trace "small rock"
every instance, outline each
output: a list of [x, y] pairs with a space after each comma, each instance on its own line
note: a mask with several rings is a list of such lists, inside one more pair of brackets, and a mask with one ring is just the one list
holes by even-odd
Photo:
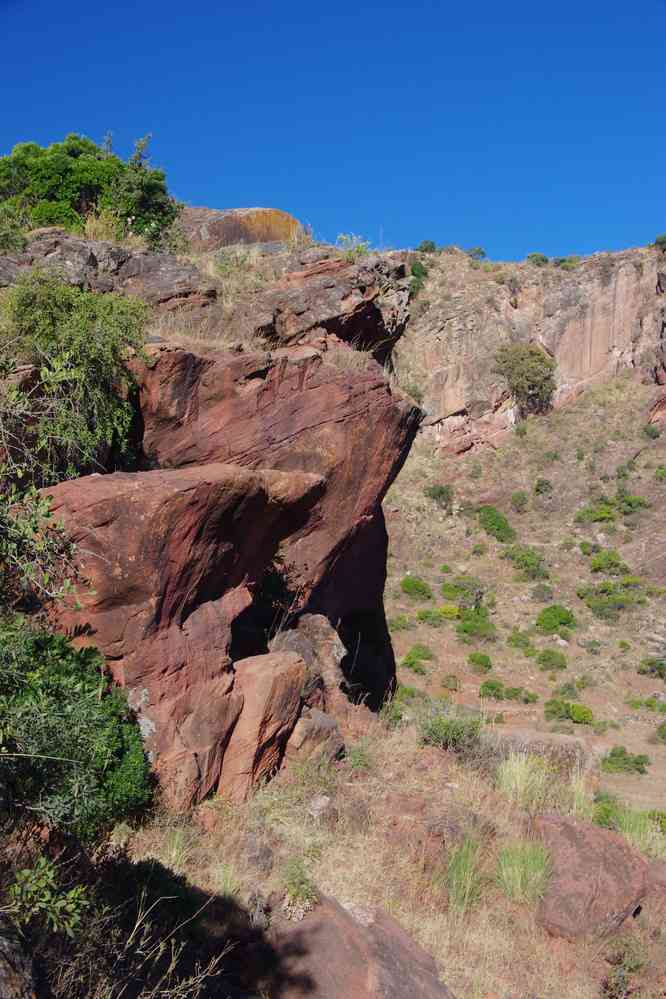
[[320, 794], [314, 797], [311, 801], [308, 807], [308, 813], [319, 825], [332, 826], [336, 824], [338, 820], [338, 811], [331, 798], [327, 795]]

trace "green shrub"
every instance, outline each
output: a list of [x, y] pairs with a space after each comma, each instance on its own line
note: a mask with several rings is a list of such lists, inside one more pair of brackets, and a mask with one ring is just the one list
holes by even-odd
[[666, 681], [666, 658], [658, 657], [647, 657], [642, 659], [637, 670], [639, 674], [659, 677], [661, 679]]
[[544, 254], [540, 252], [532, 252], [527, 255], [526, 261], [531, 264], [540, 267], [547, 266], [549, 262], [549, 258]]
[[424, 487], [424, 495], [428, 498], [432, 499], [438, 506], [445, 510], [448, 514], [452, 514], [453, 493], [453, 489], [450, 485], [436, 484]]
[[481, 556], [487, 553], [488, 549], [486, 545], [482, 543], [476, 543], [472, 548], [470, 553], [474, 556]]
[[390, 631], [393, 632], [403, 631], [412, 629], [414, 625], [413, 621], [405, 614], [399, 614], [388, 620], [388, 626]]
[[625, 575], [630, 572], [629, 567], [624, 563], [616, 550], [612, 549], [604, 549], [592, 557], [590, 568], [593, 573], [601, 573], [614, 576]]
[[512, 508], [515, 512], [521, 514], [526, 511], [528, 504], [528, 495], [524, 490], [519, 490], [512, 493], [510, 500]]
[[496, 627], [490, 620], [487, 608], [482, 606], [474, 608], [461, 608], [460, 615], [461, 619], [456, 628], [457, 634], [462, 638], [469, 641], [476, 639], [488, 641], [494, 641], [496, 636]]
[[603, 620], [616, 621], [621, 611], [645, 602], [644, 592], [637, 577], [628, 576], [618, 581], [606, 581], [590, 586], [578, 587], [577, 594], [596, 617]]
[[5, 296], [0, 317], [0, 371], [6, 378], [21, 363], [35, 365], [40, 374], [37, 386], [26, 388], [11, 380], [0, 383], [0, 429], [3, 439], [15, 442], [5, 471], [41, 486], [103, 467], [110, 448], [120, 453], [128, 453], [134, 414], [127, 395], [134, 383], [127, 365], [129, 352], [142, 349], [148, 308], [137, 300], [112, 294], [94, 294], [66, 284], [46, 271], [34, 270], [21, 276]]
[[497, 372], [505, 378], [509, 389], [522, 413], [541, 412], [549, 407], [555, 387], [554, 373], [556, 366], [555, 361], [536, 345], [515, 343], [501, 347], [495, 356]]
[[606, 500], [595, 503], [586, 505], [576, 513], [575, 520], [578, 523], [596, 523], [611, 522], [615, 520], [616, 516], [616, 512], [614, 507], [609, 501]]
[[442, 594], [446, 599], [458, 601], [462, 606], [472, 606], [480, 601], [483, 596], [484, 590], [483, 583], [476, 577], [469, 575], [461, 575], [453, 578], [453, 580], [444, 582], [441, 587]]
[[655, 247], [666, 251], [666, 234], [661, 234], [656, 237], [653, 244]]
[[445, 563], [440, 566], [440, 572], [445, 573], [443, 574], [449, 573], [452, 571], [450, 565], [449, 565]]
[[506, 550], [503, 556], [512, 562], [515, 567], [519, 572], [519, 578], [526, 580], [548, 579], [549, 573], [545, 566], [544, 556], [539, 550], [528, 545], [516, 544]]
[[389, 727], [395, 727], [404, 721], [409, 709], [414, 707], [419, 703], [428, 701], [427, 695], [422, 691], [410, 686], [398, 684], [393, 694], [387, 698], [382, 707], [382, 716]]
[[536, 659], [542, 671], [558, 671], [567, 669], [567, 658], [561, 651], [553, 649], [545, 649], [538, 654]]
[[632, 754], [628, 752], [624, 746], [615, 746], [601, 759], [601, 768], [603, 772], [610, 773], [628, 773], [645, 774], [651, 761], [647, 755], [641, 754]]
[[655, 737], [659, 742], [666, 743], [666, 721], [658, 726], [655, 733]]
[[552, 262], [558, 268], [566, 271], [575, 269], [579, 265], [581, 258], [575, 255], [570, 255], [565, 257], [555, 257]]
[[666, 481], [666, 466], [660, 465], [655, 468], [655, 479], [660, 482]]
[[467, 753], [478, 745], [482, 722], [479, 717], [452, 714], [444, 708], [434, 708], [423, 717], [420, 726], [420, 735], [422, 743], [426, 745], [433, 745], [443, 749], [463, 753]]
[[511, 632], [506, 642], [510, 647], [518, 649], [528, 658], [534, 658], [537, 654], [537, 650], [532, 644], [529, 632], [521, 632], [518, 628], [514, 627]]
[[504, 685], [500, 680], [494, 679], [483, 681], [479, 689], [479, 697], [500, 700], [504, 700]]
[[[442, 627], [450, 618], [440, 609], [424, 609], [417, 612], [416, 617], [419, 622], [435, 628]], [[457, 615], [457, 607], [456, 609], [456, 617]]]
[[109, 685], [101, 655], [93, 648], [75, 650], [64, 637], [34, 630], [19, 620], [0, 623], [0, 754], [4, 754], [2, 775], [6, 799], [18, 815], [28, 814], [55, 828], [66, 829], [86, 838], [146, 805], [151, 795], [149, 772], [138, 729], [129, 712], [123, 692]]
[[492, 668], [492, 663], [491, 659], [488, 655], [476, 651], [468, 654], [468, 663], [473, 667], [474, 672], [482, 674], [489, 672]]
[[179, 205], [168, 195], [164, 173], [149, 166], [146, 155], [148, 137], [137, 142], [133, 156], [126, 162], [86, 138], [71, 133], [63, 141], [44, 148], [32, 142], [17, 144], [10, 155], [0, 158], [0, 200], [24, 206], [30, 214], [32, 226], [62, 225], [75, 231], [82, 231], [85, 216], [104, 210], [118, 218], [119, 236], [134, 233], [145, 237], [151, 245], [158, 246], [173, 225], [179, 213]]
[[26, 245], [26, 235], [29, 225], [29, 217], [26, 211], [16, 204], [8, 201], [0, 201], [0, 254], [17, 254], [22, 252]]
[[417, 576], [407, 575], [401, 581], [401, 589], [403, 593], [412, 599], [419, 600], [431, 600], [433, 595], [431, 588], [424, 580]]
[[410, 287], [410, 292], [413, 297], [423, 288], [428, 272], [428, 270], [422, 262], [417, 260], [411, 264], [410, 271], [411, 276]]
[[442, 618], [442, 619], [447, 621], [456, 620], [460, 617], [460, 612], [457, 606], [450, 604], [443, 604], [438, 609], [438, 613]]
[[535, 483], [534, 490], [535, 495], [544, 496], [551, 495], [553, 491], [553, 486], [550, 480], [543, 478], [538, 478]]
[[60, 882], [59, 872], [54, 862], [45, 856], [38, 856], [31, 868], [21, 869], [16, 872], [14, 881], [7, 890], [5, 911], [13, 923], [22, 930], [35, 923], [50, 933], [63, 933], [72, 938], [79, 932], [82, 918], [89, 902], [85, 887], [79, 884], [67, 890]]
[[427, 239], [422, 241], [416, 248], [416, 252], [429, 253], [433, 253], [437, 252], [437, 247], [434, 241]]
[[288, 908], [299, 913], [311, 909], [316, 903], [318, 899], [318, 893], [302, 857], [292, 857], [284, 865], [282, 876]]
[[552, 604], [542, 610], [539, 614], [536, 621], [536, 628], [542, 634], [550, 634], [561, 633], [562, 629], [576, 628], [576, 620], [572, 612], [563, 606], [558, 604]]
[[646, 424], [643, 428], [643, 435], [649, 439], [655, 439], [659, 438], [661, 432], [658, 426], [654, 424]]
[[468, 248], [465, 252], [472, 260], [479, 261], [485, 259], [487, 255], [485, 249], [479, 246]]
[[513, 902], [535, 904], [543, 897], [552, 873], [552, 865], [549, 852], [541, 843], [526, 841], [505, 846], [500, 850], [497, 865], [496, 879], [500, 888]]
[[559, 698], [552, 698], [545, 703], [544, 708], [544, 717], [549, 721], [571, 721], [576, 724], [591, 725], [593, 722], [593, 714], [591, 710], [585, 706], [580, 704], [568, 702]]
[[369, 254], [370, 250], [370, 242], [358, 235], [353, 233], [340, 233], [337, 238], [336, 242], [345, 260], [351, 262], [355, 262]]
[[415, 673], [422, 675], [426, 675], [426, 670], [422, 663], [434, 660], [434, 654], [429, 647], [421, 643], [417, 643], [411, 647], [401, 661], [401, 665]]
[[516, 536], [515, 532], [504, 515], [494, 507], [489, 505], [484, 505], [479, 508], [478, 515], [480, 526], [490, 535], [502, 543], [506, 543], [514, 540]]
[[586, 541], [581, 541], [579, 546], [582, 554], [587, 557], [590, 557], [591, 555], [600, 551], [600, 545]]

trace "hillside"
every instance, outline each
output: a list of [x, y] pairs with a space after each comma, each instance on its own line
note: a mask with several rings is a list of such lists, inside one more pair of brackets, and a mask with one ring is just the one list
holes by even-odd
[[666, 481], [662, 251], [656, 247], [557, 262], [491, 263], [458, 251], [375, 253], [356, 237], [319, 245], [287, 214], [262, 208], [220, 212], [177, 206], [139, 144], [128, 164], [76, 135], [46, 150], [28, 143], [0, 161], [0, 758], [3, 860], [0, 866], [0, 995], [5, 999], [193, 999], [223, 995], [232, 999], [616, 999], [665, 997], [666, 831], [666, 552], [660, 516]]

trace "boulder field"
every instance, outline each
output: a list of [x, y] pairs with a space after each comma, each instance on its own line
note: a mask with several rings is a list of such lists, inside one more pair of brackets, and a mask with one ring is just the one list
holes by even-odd
[[[187, 807], [215, 791], [239, 799], [279, 767], [286, 752], [291, 760], [317, 751], [340, 751], [349, 700], [377, 708], [394, 683], [395, 664], [383, 607], [387, 543], [381, 501], [405, 460], [421, 419], [421, 411], [393, 387], [384, 367], [407, 319], [408, 288], [403, 263], [372, 256], [360, 262], [321, 258], [280, 280], [256, 297], [254, 326], [247, 328], [252, 309], [243, 310], [239, 341], [229, 350], [198, 340], [196, 348], [155, 338], [134, 362], [140, 462], [136, 471], [89, 475], [48, 489], [55, 515], [78, 545], [77, 597], [53, 612], [56, 626], [100, 648], [136, 712], [153, 765], [174, 808]], [[34, 262], [54, 264], [70, 283], [96, 290], [134, 294], [175, 315], [216, 306], [217, 292], [189, 262], [44, 230], [34, 236], [22, 256], [0, 259], [0, 274], [5, 285]]]

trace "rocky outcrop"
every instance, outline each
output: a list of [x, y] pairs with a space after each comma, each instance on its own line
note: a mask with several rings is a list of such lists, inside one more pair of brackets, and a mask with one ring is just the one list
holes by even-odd
[[[58, 610], [58, 625], [99, 647], [108, 659], [115, 679], [127, 689], [130, 703], [137, 712], [148, 751], [171, 799], [180, 804], [200, 799], [218, 785], [225, 750], [240, 715], [243, 732], [260, 713], [257, 732], [265, 727], [272, 687], [256, 704], [248, 677], [241, 678], [231, 662], [234, 624], [252, 604], [253, 591], [270, 565], [280, 541], [298, 528], [325, 487], [321, 477], [302, 472], [252, 471], [231, 465], [210, 464], [185, 469], [90, 476], [50, 488], [53, 512], [79, 547], [80, 584], [77, 603]], [[274, 762], [263, 737], [252, 774], [263, 773], [265, 756]], [[285, 741], [297, 717], [292, 702], [282, 721]], [[265, 668], [270, 671], [275, 663], [265, 656]], [[300, 678], [294, 694], [300, 707]], [[273, 739], [279, 750], [283, 736]]]
[[288, 242], [297, 238], [303, 233], [301, 225], [292, 215], [279, 209], [261, 208], [254, 208], [219, 210], [202, 207], [185, 207], [181, 212], [180, 221], [191, 250], [196, 253], [213, 251], [229, 245], [281, 242]]
[[4, 919], [0, 917], [0, 996], [4, 999], [36, 999], [36, 991], [33, 973], [32, 961], [24, 949], [20, 936]]
[[620, 834], [571, 818], [558, 815], [544, 815], [535, 819], [535, 830], [551, 853], [553, 869], [551, 882], [539, 908], [538, 921], [550, 934], [572, 940], [590, 934], [601, 934], [615, 931], [639, 909], [651, 886], [648, 863]]
[[404, 261], [397, 257], [371, 255], [356, 262], [327, 256], [299, 270], [292, 271], [247, 302], [239, 305], [230, 321], [230, 326], [243, 339], [259, 337], [276, 346], [309, 345], [321, 350], [326, 350], [334, 343], [350, 344], [359, 351], [370, 352], [375, 359], [384, 365], [404, 330], [408, 315], [409, 289]]
[[452, 993], [439, 979], [435, 962], [391, 917], [381, 911], [351, 905], [343, 906], [333, 899], [325, 897], [301, 922], [287, 926], [283, 923], [272, 932], [272, 943], [285, 968], [287, 983], [281, 993], [283, 999], [374, 999], [453, 999]]
[[459, 452], [481, 443], [498, 444], [516, 416], [502, 379], [493, 371], [495, 351], [501, 344], [515, 340], [540, 344], [557, 362], [555, 405], [563, 404], [585, 388], [627, 370], [660, 383], [666, 381], [666, 258], [655, 249], [638, 249], [589, 257], [570, 269], [547, 266], [475, 263], [459, 250], [428, 258], [430, 273], [421, 298], [421, 312], [397, 352], [407, 370], [415, 366], [411, 355], [420, 355], [412, 379], [419, 383], [428, 417], [444, 447]]
[[13, 283], [21, 271], [36, 265], [52, 267], [69, 283], [85, 289], [100, 292], [117, 292], [141, 298], [160, 311], [189, 310], [205, 309], [215, 302], [217, 295], [214, 285], [192, 264], [169, 254], [127, 249], [111, 242], [83, 239], [55, 227], [32, 232], [24, 254], [10, 258], [0, 257], [0, 288]]

